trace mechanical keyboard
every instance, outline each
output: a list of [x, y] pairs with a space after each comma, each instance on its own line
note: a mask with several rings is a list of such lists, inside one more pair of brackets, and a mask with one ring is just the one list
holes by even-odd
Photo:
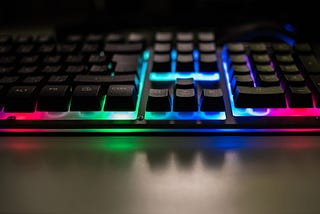
[[0, 132], [40, 133], [45, 132], [88, 133], [138, 133], [142, 134], [163, 133], [201, 134], [224, 133], [318, 133], [320, 129], [320, 65], [317, 46], [307, 41], [297, 41], [281, 36], [275, 41], [231, 41], [221, 44], [217, 41], [215, 32], [211, 30], [204, 31], [169, 31], [147, 32], [120, 32], [50, 35], [14, 35], [0, 34]]

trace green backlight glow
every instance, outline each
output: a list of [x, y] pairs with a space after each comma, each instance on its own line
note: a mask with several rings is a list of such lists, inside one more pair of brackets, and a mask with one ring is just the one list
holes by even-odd
[[146, 120], [224, 120], [226, 119], [226, 115], [225, 112], [146, 112], [145, 117]]

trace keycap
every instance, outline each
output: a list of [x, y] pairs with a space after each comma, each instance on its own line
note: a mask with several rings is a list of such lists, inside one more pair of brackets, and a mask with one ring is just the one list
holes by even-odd
[[51, 73], [49, 74], [57, 73], [61, 71], [62, 66], [58, 65], [48, 65], [44, 67], [41, 69], [42, 74], [43, 73], [47, 73], [47, 74]]
[[4, 85], [0, 85], [0, 112], [3, 106], [5, 93], [5, 89]]
[[106, 44], [104, 50], [105, 52], [110, 54], [115, 53], [140, 53], [143, 49], [143, 45], [141, 43], [123, 44], [115, 44], [111, 43], [113, 44]]
[[315, 96], [316, 106], [318, 109], [320, 106], [320, 75], [310, 75], [309, 78], [310, 78], [311, 88]]
[[91, 75], [79, 74], [81, 75], [76, 75], [73, 81], [74, 83], [83, 84], [103, 84], [107, 85], [114, 84], [124, 84], [137, 85], [138, 81], [136, 75], [119, 75], [115, 76], [101, 75]]
[[179, 112], [190, 111], [197, 111], [198, 109], [197, 99], [195, 91], [195, 89], [176, 89], [175, 92], [174, 100], [173, 111]]
[[40, 90], [38, 98], [37, 110], [40, 111], [68, 111], [69, 104], [70, 100], [70, 96], [71, 92], [69, 86], [67, 85], [46, 85]]
[[193, 52], [194, 48], [194, 47], [193, 43], [178, 43], [176, 44], [176, 48], [178, 52], [178, 53], [187, 54], [191, 54]]
[[152, 71], [155, 72], [170, 72], [171, 70], [171, 59], [169, 54], [155, 54], [153, 60], [153, 64]]
[[61, 60], [61, 56], [59, 55], [52, 55], [44, 57], [43, 62], [45, 64], [58, 64]]
[[89, 70], [89, 73], [92, 74], [96, 74], [109, 73], [109, 71], [106, 65], [102, 65], [98, 64], [98, 65], [95, 64], [91, 66]]
[[200, 52], [201, 53], [215, 53], [216, 51], [216, 45], [213, 43], [200, 43], [198, 44], [198, 48]]
[[258, 53], [262, 53], [267, 52], [267, 48], [266, 44], [262, 43], [249, 43], [249, 48], [251, 52]]
[[220, 70], [218, 68], [217, 56], [214, 54], [200, 54], [199, 67], [200, 71], [204, 71], [202, 72], [209, 71], [216, 71]]
[[151, 88], [149, 91], [148, 97], [146, 110], [149, 111], [162, 112], [166, 112], [171, 110], [171, 98], [168, 89], [156, 89]]
[[86, 53], [98, 53], [100, 49], [100, 45], [98, 44], [90, 44], [86, 43], [82, 46], [81, 51], [81, 52]]
[[254, 82], [252, 76], [250, 75], [234, 75], [231, 81], [231, 85], [233, 90], [237, 87], [235, 86], [245, 86], [252, 87], [254, 86]]
[[282, 88], [278, 86], [268, 87], [255, 87], [237, 86], [235, 89], [234, 98], [235, 102], [235, 106], [238, 108], [282, 108], [286, 107], [286, 102], [284, 92]]
[[4, 108], [5, 112], [34, 112], [36, 103], [36, 97], [35, 99], [36, 90], [36, 86], [12, 86], [8, 91], [5, 98], [4, 103]]
[[12, 41], [12, 37], [9, 35], [1, 34], [0, 37], [0, 42], [1, 44], [6, 43], [8, 43]]
[[310, 90], [305, 86], [301, 87], [289, 87], [287, 91], [286, 92], [286, 96], [288, 100], [289, 106], [292, 108], [306, 108], [310, 107], [310, 109], [313, 105], [312, 100], [312, 95]]
[[17, 73], [20, 74], [31, 74], [36, 72], [38, 68], [38, 66], [23, 66], [19, 69], [18, 69]]
[[83, 63], [83, 61], [84, 57], [81, 55], [68, 55], [65, 61], [66, 64], [79, 64]]
[[177, 78], [175, 83], [175, 87], [178, 89], [194, 89], [195, 87], [195, 83], [193, 78]]
[[294, 50], [299, 53], [302, 54], [310, 54], [312, 53], [312, 49], [310, 45], [311, 44], [305, 43], [296, 43], [294, 47]]
[[131, 32], [130, 34], [129, 32], [128, 38], [128, 42], [131, 43], [144, 43], [146, 40], [145, 35], [143, 33]]
[[171, 50], [171, 44], [169, 43], [155, 43], [154, 46], [154, 52], [157, 53], [164, 53], [169, 54]]
[[56, 49], [57, 53], [64, 54], [69, 54], [75, 52], [77, 48], [77, 44], [70, 44], [60, 43], [62, 44], [58, 44], [56, 47]]
[[180, 72], [189, 71], [194, 71], [194, 65], [193, 58], [192, 54], [178, 54], [176, 66], [176, 71]]
[[223, 93], [221, 89], [203, 89], [201, 95], [201, 105], [200, 110], [205, 112], [224, 111], [225, 109], [224, 101], [223, 97]]
[[110, 85], [110, 87], [108, 88], [106, 101], [104, 110], [107, 111], [134, 111], [136, 107], [137, 97], [137, 93], [135, 88], [134, 85]]
[[275, 57], [277, 62], [283, 64], [294, 64], [295, 62], [291, 54], [276, 54]]
[[0, 65], [7, 65], [14, 64], [16, 60], [16, 57], [14, 56], [0, 56]]
[[67, 35], [65, 39], [66, 42], [71, 43], [78, 43], [82, 41], [83, 40], [83, 36], [79, 34], [69, 34], [71, 35]]
[[252, 57], [254, 63], [259, 64], [270, 64], [270, 60], [271, 60], [268, 54], [253, 54]]
[[100, 111], [102, 107], [102, 94], [101, 85], [80, 85], [76, 86], [74, 90], [73, 90], [70, 109], [72, 111]]
[[176, 40], [179, 42], [192, 42], [194, 40], [194, 36], [192, 32], [178, 32], [176, 35]]
[[300, 55], [299, 58], [304, 68], [305, 72], [309, 73], [310, 74], [319, 74], [320, 72], [320, 65], [318, 61], [314, 55]]
[[28, 76], [24, 78], [22, 82], [23, 83], [25, 84], [38, 85], [42, 82], [43, 82], [44, 78], [44, 76]]
[[125, 63], [117, 63], [115, 66], [115, 67], [114, 71], [116, 75], [131, 74], [136, 74], [137, 72], [137, 62], [135, 63], [129, 63], [131, 64]]
[[92, 54], [89, 56], [88, 63], [93, 64], [106, 64], [108, 59], [107, 60], [107, 56], [100, 55], [96, 54]]
[[16, 43], [21, 43], [19, 44], [33, 42], [34, 39], [33, 36], [29, 35], [19, 35], [14, 39]]
[[35, 46], [32, 44], [23, 44], [25, 45], [21, 45], [17, 47], [16, 52], [16, 53], [21, 54], [28, 54], [32, 53], [33, 50]]
[[246, 49], [243, 43], [229, 43], [228, 45], [227, 43], [227, 47], [228, 53], [233, 54], [242, 54], [244, 53]]
[[55, 45], [47, 44], [42, 44], [37, 50], [37, 51], [35, 52], [44, 54], [53, 53], [55, 50]]
[[10, 45], [0, 45], [0, 54], [7, 54], [11, 52], [12, 50], [12, 46]]
[[40, 35], [36, 37], [35, 42], [43, 44], [44, 43], [50, 43], [54, 42], [54, 38], [50, 35], [42, 34], [44, 35]]
[[232, 65], [237, 64], [246, 64], [247, 62], [247, 56], [244, 54], [233, 54], [229, 56], [231, 57], [230, 58]]
[[76, 74], [84, 72], [86, 69], [84, 65], [69, 65], [71, 66], [67, 66], [65, 70], [65, 73], [70, 74]]
[[273, 74], [275, 73], [275, 69], [270, 65], [266, 64], [258, 64], [260, 65], [256, 65], [255, 68], [257, 73], [262, 74]]
[[33, 55], [31, 56], [25, 56], [21, 58], [20, 63], [23, 64], [27, 65], [36, 64], [38, 62], [39, 58], [39, 56], [37, 55]]
[[114, 54], [112, 58], [112, 62], [126, 64], [137, 64], [140, 56], [137, 54]]
[[273, 43], [272, 46], [274, 52], [277, 53], [288, 53], [292, 50], [291, 46], [285, 43]]
[[258, 85], [262, 87], [275, 86], [280, 86], [280, 81], [278, 77], [274, 74], [261, 74], [257, 75], [257, 77]]
[[287, 74], [299, 74], [300, 72], [298, 68], [295, 64], [290, 64], [288, 65], [280, 65], [279, 68], [280, 73]]
[[104, 37], [104, 35], [102, 34], [94, 34], [92, 33], [86, 36], [88, 37], [85, 38], [85, 42], [90, 43], [98, 43], [103, 41]]
[[124, 42], [124, 35], [120, 33], [111, 33], [107, 35], [106, 38], [106, 42], [111, 43], [120, 43]]
[[246, 65], [233, 65], [230, 70], [231, 74], [231, 76], [236, 75], [250, 75], [250, 71], [249, 67], [245, 64]]
[[19, 79], [19, 76], [4, 76], [0, 77], [0, 84], [8, 85], [10, 84], [17, 83]]
[[67, 75], [51, 75], [48, 80], [48, 83], [55, 84], [66, 83], [68, 80], [69, 76]]
[[12, 73], [15, 69], [15, 67], [13, 66], [0, 66], [0, 75], [7, 74], [8, 74]]
[[215, 41], [215, 34], [212, 32], [200, 32], [196, 35], [198, 36], [198, 41], [201, 42], [211, 42]]
[[283, 80], [285, 84], [285, 85], [289, 86], [298, 87], [302, 87], [306, 85], [304, 77], [300, 74], [286, 74], [283, 76]]
[[172, 42], [173, 36], [174, 35], [170, 32], [157, 32], [155, 35], [155, 41], [158, 42], [164, 43], [168, 43]]

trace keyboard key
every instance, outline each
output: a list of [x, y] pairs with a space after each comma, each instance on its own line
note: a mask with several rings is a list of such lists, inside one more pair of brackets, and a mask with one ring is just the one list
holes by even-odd
[[275, 54], [275, 57], [278, 63], [285, 64], [294, 64], [295, 62], [291, 54], [280, 54], [282, 55], [277, 54], [276, 56]]
[[171, 72], [171, 59], [169, 54], [156, 54], [154, 55], [152, 71], [155, 72]]
[[31, 74], [36, 72], [38, 68], [37, 66], [25, 66], [21, 67], [20, 69], [18, 69], [17, 73], [20, 74]]
[[176, 38], [177, 42], [193, 42], [194, 38], [194, 36], [192, 32], [179, 32], [176, 34]]
[[128, 42], [131, 43], [145, 43], [146, 41], [145, 35], [143, 33], [131, 32], [130, 34], [129, 32], [128, 38]]
[[66, 64], [79, 64], [83, 63], [83, 59], [84, 57], [80, 55], [68, 55], [65, 61]]
[[267, 52], [267, 48], [266, 44], [262, 43], [249, 43], [249, 48], [251, 52], [258, 53], [263, 53]]
[[83, 45], [81, 49], [81, 52], [86, 53], [98, 53], [100, 50], [100, 45], [98, 44], [89, 44], [87, 43]]
[[286, 107], [286, 102], [284, 92], [279, 86], [267, 87], [253, 87], [239, 86], [235, 88], [234, 98], [236, 107], [239, 108], [282, 108]]
[[0, 66], [0, 75], [7, 74], [8, 74], [12, 73], [15, 69], [15, 67], [13, 66]]
[[187, 54], [191, 54], [193, 52], [194, 48], [194, 47], [193, 43], [178, 43], [176, 44], [176, 48], [178, 52], [178, 53]]
[[303, 87], [289, 87], [286, 93], [286, 96], [288, 100], [289, 104], [290, 107], [294, 108], [298, 107], [299, 108], [306, 108], [310, 107], [310, 109], [313, 105], [312, 100], [312, 95], [310, 90], [305, 86]]
[[176, 67], [176, 71], [181, 72], [187, 71], [190, 72], [194, 71], [194, 65], [193, 58], [192, 54], [179, 54], [177, 60]]
[[239, 64], [246, 64], [247, 62], [247, 56], [244, 54], [232, 54], [231, 56], [230, 54], [231, 63], [232, 65]]
[[70, 74], [78, 74], [84, 72], [86, 69], [84, 65], [69, 65], [71, 66], [67, 66], [65, 70], [65, 73]]
[[270, 64], [271, 59], [270, 58], [268, 54], [253, 54], [252, 57], [254, 63], [259, 64]]
[[200, 52], [201, 53], [215, 53], [216, 51], [216, 45], [213, 43], [200, 43], [198, 44], [198, 48]]
[[318, 61], [314, 55], [300, 55], [299, 58], [305, 70], [308, 74], [320, 74], [320, 65]]
[[233, 90], [237, 87], [235, 86], [243, 86], [252, 87], [254, 86], [254, 82], [252, 76], [250, 75], [234, 75], [231, 81], [231, 85]]
[[223, 93], [221, 89], [204, 89], [202, 90], [201, 99], [201, 105], [200, 110], [203, 111], [207, 112], [218, 111], [225, 111], [224, 101], [223, 97]]
[[246, 65], [233, 65], [231, 68], [231, 72], [230, 74], [231, 76], [236, 75], [250, 75], [250, 71], [248, 66]]
[[16, 60], [16, 57], [12, 56], [0, 56], [0, 65], [7, 65], [14, 64]]
[[201, 54], [200, 57], [199, 63], [199, 67], [200, 71], [204, 71], [202, 72], [209, 71], [218, 71], [218, 65], [217, 58], [215, 54]]
[[304, 54], [310, 54], [312, 53], [312, 49], [310, 45], [311, 44], [305, 43], [296, 43], [294, 47], [294, 49], [297, 53]]
[[25, 84], [38, 85], [44, 80], [44, 76], [28, 76], [21, 82]]
[[106, 38], [106, 42], [109, 43], [120, 43], [124, 42], [124, 35], [119, 33], [111, 33], [107, 35]]
[[75, 88], [72, 95], [72, 98], [70, 110], [73, 111], [100, 111], [102, 107], [102, 99], [103, 101], [101, 86], [99, 85], [79, 85], [75, 87]]
[[212, 32], [199, 32], [198, 35], [198, 41], [201, 42], [205, 43], [210, 42], [214, 42], [215, 40], [215, 34]]
[[277, 53], [290, 53], [291, 49], [292, 50], [291, 46], [285, 43], [273, 43], [272, 46], [274, 52]]
[[266, 74], [268, 75], [263, 74], [259, 74], [257, 79], [258, 81], [258, 85], [262, 87], [276, 86], [280, 86], [280, 81], [278, 77], [276, 75], [272, 74]]
[[82, 41], [83, 41], [83, 36], [79, 34], [69, 34], [71, 35], [67, 35], [65, 41], [69, 43], [78, 43]]
[[61, 56], [59, 55], [51, 55], [53, 56], [48, 56], [44, 57], [43, 62], [45, 64], [56, 64], [60, 63], [61, 59]]
[[5, 91], [5, 87], [2, 85], [0, 85], [0, 112], [2, 108], [4, 103]]
[[56, 47], [56, 51], [61, 54], [70, 54], [76, 51], [77, 47], [77, 45], [75, 44], [58, 44]]
[[273, 74], [275, 73], [275, 69], [270, 65], [263, 64], [259, 65], [261, 64], [255, 66], [257, 73], [262, 74]]
[[36, 87], [34, 86], [13, 86], [8, 91], [4, 101], [4, 108], [5, 112], [34, 112], [36, 103], [35, 95], [36, 91]]
[[20, 63], [23, 64], [29, 65], [34, 64], [36, 64], [38, 62], [39, 58], [39, 57], [38, 55], [35, 55], [31, 56], [25, 56], [21, 58]]
[[103, 56], [95, 54], [94, 54], [90, 55], [90, 56], [88, 60], [88, 63], [93, 64], [106, 64], [107, 62], [107, 56]]
[[135, 63], [130, 64], [126, 63], [117, 63], [114, 70], [115, 74], [115, 75], [132, 74], [136, 74], [137, 72], [137, 62]]
[[95, 64], [91, 66], [89, 70], [89, 72], [90, 74], [109, 73], [109, 71], [106, 65], [95, 65]]
[[92, 34], [92, 33], [86, 36], [88, 37], [85, 38], [85, 42], [90, 43], [99, 43], [103, 41], [104, 37], [104, 35], [102, 34]]
[[190, 111], [197, 111], [198, 109], [197, 99], [195, 91], [195, 89], [176, 89], [175, 91], [174, 102], [173, 111], [179, 112]]
[[69, 76], [67, 75], [53, 75], [49, 77], [48, 82], [48, 83], [55, 84], [66, 83], [68, 80]]
[[171, 51], [171, 44], [169, 43], [155, 43], [154, 48], [155, 53], [169, 54]]
[[74, 79], [74, 83], [85, 84], [103, 84], [107, 85], [114, 84], [121, 84], [136, 85], [137, 87], [138, 80], [136, 76], [137, 75], [120, 75], [116, 76], [98, 75], [76, 75]]
[[316, 107], [319, 108], [320, 108], [320, 75], [310, 75], [311, 88], [315, 96], [316, 103]]
[[26, 45], [21, 45], [17, 47], [16, 52], [16, 53], [21, 54], [28, 54], [32, 53], [33, 49], [34, 49], [34, 45], [32, 44], [24, 44]]
[[40, 46], [37, 50], [36, 52], [42, 54], [46, 54], [53, 53], [55, 50], [55, 45], [47, 44], [42, 44], [44, 45], [40, 45]]
[[288, 64], [290, 65], [281, 65], [279, 66], [280, 70], [281, 73], [286, 74], [299, 74], [300, 72], [298, 68], [295, 64], [290, 64], [292, 65]]
[[176, 89], [194, 89], [195, 87], [195, 83], [193, 78], [177, 78], [175, 84]]
[[233, 54], [244, 54], [246, 50], [246, 49], [243, 43], [230, 43], [226, 45], [228, 46], [227, 47], [228, 53]]
[[169, 91], [168, 89], [149, 89], [148, 99], [147, 102], [147, 106], [146, 111], [166, 112], [171, 110], [171, 100], [170, 96]]
[[41, 90], [38, 97], [38, 101], [37, 110], [40, 111], [68, 111], [69, 104], [70, 100], [70, 90], [68, 85], [45, 85]]
[[105, 52], [110, 54], [117, 53], [140, 53], [143, 49], [143, 48], [142, 44], [138, 43], [133, 43], [131, 44], [106, 44], [104, 50]]
[[18, 77], [20, 76], [2, 76], [4, 77], [0, 77], [0, 84], [8, 85], [10, 84], [17, 83], [20, 78]]
[[135, 88], [134, 85], [110, 85], [107, 92], [107, 96], [105, 106], [105, 111], [134, 111], [136, 107], [137, 97], [137, 93]]
[[155, 35], [155, 41], [161, 43], [171, 43], [173, 38], [173, 34], [170, 32], [157, 32]]
[[45, 66], [44, 68], [42, 68], [41, 72], [47, 74], [51, 74], [60, 72], [62, 67], [59, 65], [49, 65]]
[[304, 77], [300, 74], [285, 74], [283, 80], [285, 84], [285, 85], [289, 86], [298, 87], [302, 87], [306, 85]]

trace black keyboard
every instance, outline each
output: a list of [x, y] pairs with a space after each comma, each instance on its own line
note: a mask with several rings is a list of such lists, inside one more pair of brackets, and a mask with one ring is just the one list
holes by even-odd
[[12, 132], [75, 132], [84, 133], [91, 132], [114, 133], [182, 133], [186, 134], [199, 133], [315, 133], [320, 132], [320, 64], [317, 46], [307, 41], [298, 42], [284, 37], [273, 41], [232, 41], [221, 44], [217, 41], [215, 32], [208, 31], [172, 32], [163, 31], [155, 32], [130, 32], [42, 35], [11, 35], [1, 34], [0, 39], [0, 129], [1, 133]]

